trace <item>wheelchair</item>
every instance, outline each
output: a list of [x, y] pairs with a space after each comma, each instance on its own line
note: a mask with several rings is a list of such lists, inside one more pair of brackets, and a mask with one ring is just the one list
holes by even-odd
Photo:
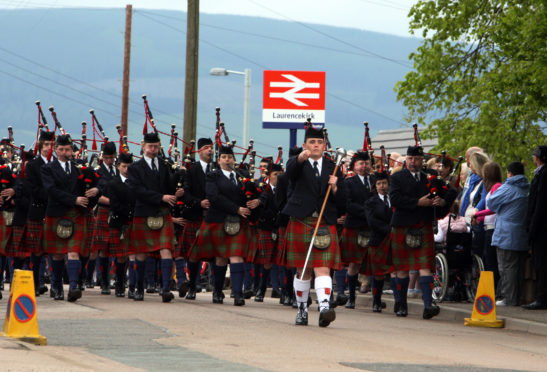
[[446, 244], [436, 244], [435, 265], [433, 275], [434, 287], [432, 293], [433, 300], [437, 303], [448, 300], [457, 302], [464, 301], [474, 301], [475, 296], [480, 276], [480, 272], [484, 270], [484, 265], [482, 259], [472, 251], [472, 236], [471, 232], [461, 233], [450, 231], [450, 222], [446, 238]]

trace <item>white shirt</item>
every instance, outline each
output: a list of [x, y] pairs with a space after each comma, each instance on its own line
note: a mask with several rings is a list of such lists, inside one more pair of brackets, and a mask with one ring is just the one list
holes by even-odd
[[[60, 159], [57, 159], [59, 162], [64, 172], [65, 171], [66, 173], [66, 165], [65, 165], [67, 162], [59, 160]], [[69, 161], [68, 163], [68, 168], [70, 172], [71, 170], [71, 166]]]
[[414, 179], [416, 179], [416, 175], [418, 175], [418, 179], [421, 180], [420, 172], [411, 172], [410, 170], [410, 172], [412, 175]]
[[151, 170], [152, 168], [152, 162], [153, 160], [156, 166], [156, 168], [159, 172], [159, 166], [157, 158], [155, 158], [153, 159], [146, 156], [143, 156], [143, 157], [147, 163]]
[[210, 164], [203, 161], [200, 159], [199, 161], [200, 163], [204, 174], [208, 173], [206, 172], [207, 166], [208, 164]]
[[371, 189], [370, 180], [368, 174], [367, 176], [363, 176], [359, 175], [358, 176], [360, 179], [362, 183], [367, 185], [369, 189]]
[[317, 160], [314, 160], [310, 158], [308, 158], [308, 159], [313, 169], [314, 167], [314, 162], [316, 162], [318, 163], [317, 166], [319, 173], [319, 175], [321, 175], [322, 165], [323, 157], [322, 157]]
[[382, 194], [378, 194], [378, 195], [383, 202], [384, 202], [385, 204], [386, 196], [388, 200], [388, 204], [391, 208], [391, 204], [388, 196], [386, 195], [388, 194], [380, 195]]
[[223, 169], [221, 169], [224, 175], [229, 179], [230, 179], [230, 175], [233, 174], [234, 176], [234, 180], [235, 178], [237, 182], [237, 178], [235, 172], [231, 171], [227, 171]]
[[45, 157], [41, 155], [40, 156], [45, 163], [48, 164], [49, 162], [47, 158], [48, 157]]
[[120, 174], [120, 177], [123, 183], [125, 183], [127, 179], [127, 178]]

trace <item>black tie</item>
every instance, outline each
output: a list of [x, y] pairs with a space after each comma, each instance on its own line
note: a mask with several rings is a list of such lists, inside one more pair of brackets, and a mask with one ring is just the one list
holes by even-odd
[[414, 177], [416, 181], [416, 182], [420, 182], [420, 178], [418, 173], [416, 173], [415, 172]]
[[318, 162], [316, 161], [315, 160], [313, 164], [314, 166], [314, 170], [315, 176], [316, 178], [320, 178], [320, 173], [318, 167]]
[[110, 174], [113, 178], [115, 175], [115, 173], [112, 166], [110, 166]]
[[155, 159], [153, 159], [151, 160], [152, 168], [153, 172], [155, 173], [159, 172], [158, 171], [157, 167], [155, 163]]
[[363, 178], [363, 182], [365, 186], [365, 187], [367, 190], [368, 192], [370, 189], [368, 176], [366, 176]]
[[205, 174], [208, 174], [210, 171], [210, 165], [209, 162], [206, 166], [206, 169]]
[[384, 194], [384, 202], [386, 206], [386, 207], [390, 208], [390, 205], [387, 193], [385, 196]]
[[70, 167], [68, 161], [65, 164], [65, 171], [67, 175], [70, 175]]
[[230, 180], [231, 180], [233, 184], [237, 186], [237, 182], [233, 173], [230, 173]]

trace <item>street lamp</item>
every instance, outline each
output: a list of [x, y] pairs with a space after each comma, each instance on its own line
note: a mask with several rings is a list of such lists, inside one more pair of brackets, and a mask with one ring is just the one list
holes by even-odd
[[210, 74], [214, 76], [226, 76], [230, 74], [239, 75], [244, 75], [244, 109], [243, 132], [243, 143], [245, 147], [248, 143], [249, 122], [250, 114], [250, 97], [251, 75], [251, 69], [245, 69], [244, 72], [231, 70], [224, 68], [217, 68], [219, 67], [210, 69]]

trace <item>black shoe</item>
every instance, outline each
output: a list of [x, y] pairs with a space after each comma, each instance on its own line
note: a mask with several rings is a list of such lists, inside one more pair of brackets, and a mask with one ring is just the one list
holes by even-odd
[[249, 299], [254, 295], [254, 291], [252, 290], [245, 290], [243, 293], [243, 295], [245, 299]]
[[195, 300], [196, 298], [196, 291], [192, 289], [190, 289], [187, 294], [186, 297], [187, 300]]
[[121, 286], [117, 286], [117, 288], [115, 290], [115, 296], [118, 297], [125, 297], [125, 289], [123, 285]]
[[94, 288], [94, 285], [93, 280], [89, 280], [91, 281], [86, 281], [86, 285], [85, 283], [86, 288], [90, 289]]
[[164, 291], [162, 294], [162, 302], [166, 303], [171, 302], [174, 298], [174, 296], [172, 292], [168, 291]]
[[146, 289], [146, 293], [156, 293], [156, 289], [154, 285], [148, 284]]
[[355, 300], [353, 299], [349, 299], [345, 305], [345, 308], [350, 309], [355, 309]]
[[142, 291], [136, 291], [134, 295], [134, 301], [143, 301], [144, 299], [144, 292]]
[[223, 302], [223, 299], [220, 293], [214, 291], [212, 295], [212, 299], [213, 303], [220, 304], [224, 303]]
[[101, 289], [101, 295], [110, 295], [111, 293], [111, 291], [110, 286], [106, 285], [107, 286], [102, 286]]
[[[243, 296], [243, 294], [235, 294], [234, 299], [234, 306], [244, 306], [245, 304], [245, 300]], [[255, 300], [256, 302], [256, 299]]]
[[[295, 322], [295, 325], [300, 325], [307, 326], [308, 324], [308, 314], [307, 310], [305, 310], [303, 305], [301, 305], [298, 310]], [[297, 307], [298, 309], [298, 304]]]
[[178, 289], [179, 295], [180, 298], [184, 298], [186, 295], [188, 291], [189, 287], [189, 283], [190, 282], [186, 281], [182, 283], [181, 284]]
[[280, 298], [282, 297], [282, 293], [277, 289], [272, 289], [271, 298]]
[[45, 285], [41, 285], [39, 288], [40, 295], [46, 293], [48, 291], [48, 287]]
[[349, 298], [350, 297], [344, 294], [338, 294], [336, 298], [336, 304], [339, 306], [343, 306], [348, 302]]
[[54, 300], [64, 300], [64, 292], [63, 290], [57, 291], [59, 290], [54, 290]]
[[283, 305], [286, 306], [292, 306], [292, 296], [290, 295], [285, 295], [284, 298]]
[[423, 315], [423, 319], [430, 319], [436, 316], [440, 313], [440, 309], [439, 306], [433, 305], [432, 306], [426, 307], [424, 308]]
[[254, 301], [257, 302], [264, 302], [264, 292], [261, 290], [259, 290], [255, 296]]
[[381, 304], [376, 303], [378, 302], [373, 302], [373, 312], [377, 313], [381, 313], [382, 312], [382, 308]]
[[0, 293], [0, 301], [3, 297], [2, 296], [1, 290]]
[[327, 309], [325, 308], [320, 311], [319, 322], [319, 326], [322, 327], [327, 327], [331, 322], [335, 320], [336, 316], [334, 309]]
[[528, 310], [540, 310], [547, 309], [547, 304], [543, 304], [536, 301], [526, 305], [523, 305], [522, 308]]
[[129, 288], [128, 293], [128, 299], [134, 299], [135, 297], [135, 289], [133, 288]]
[[57, 290], [56, 292], [56, 290], [53, 286], [50, 288], [49, 295], [50, 293], [50, 298], [55, 298]]
[[70, 302], [74, 302], [80, 298], [82, 297], [82, 292], [78, 289], [80, 288], [76, 288], [72, 290], [69, 290], [67, 297], [67, 301]]
[[399, 309], [396, 313], [396, 316], [399, 317], [405, 317], [408, 315], [408, 311], [407, 304], [405, 303], [401, 303], [399, 307]]
[[401, 305], [401, 302], [395, 302], [394, 305], [394, 310], [393, 310], [396, 315], [399, 310]]

